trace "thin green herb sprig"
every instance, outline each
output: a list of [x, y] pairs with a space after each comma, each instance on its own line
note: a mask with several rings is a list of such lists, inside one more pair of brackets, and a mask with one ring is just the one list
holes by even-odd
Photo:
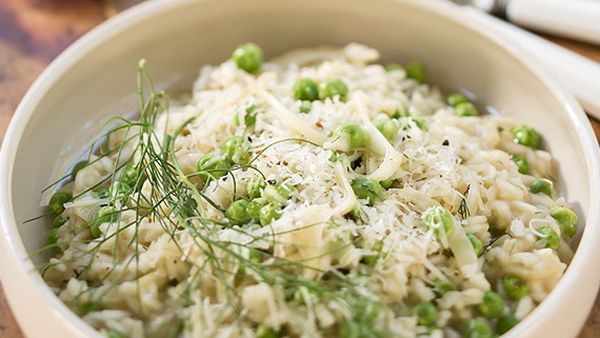
[[[202, 174], [212, 175], [210, 171], [185, 173], [178, 160], [178, 149], [175, 142], [195, 120], [188, 119], [172, 133], [157, 131], [156, 124], [160, 115], [169, 111], [169, 96], [163, 91], [156, 91], [145, 67], [145, 61], [141, 60], [138, 67], [137, 80], [139, 103], [139, 121], [134, 121], [121, 117], [112, 118], [110, 123], [119, 123], [95, 141], [89, 149], [97, 149], [97, 143], [118, 132], [126, 134], [113, 148], [101, 153], [95, 150], [88, 153], [89, 167], [107, 156], [113, 163], [112, 170], [95, 184], [72, 198], [76, 200], [86, 193], [118, 183], [125, 167], [130, 165], [138, 175], [133, 178], [136, 188], [119, 195], [110, 193], [104, 204], [116, 207], [118, 218], [109, 224], [102, 236], [88, 239], [87, 250], [71, 260], [87, 259], [88, 265], [76, 267], [74, 273], [80, 280], [93, 281], [91, 270], [101, 248], [109, 241], [115, 241], [112, 250], [112, 266], [106, 270], [101, 278], [78, 294], [77, 302], [87, 310], [97, 310], [103, 308], [102, 298], [125, 281], [133, 279], [137, 285], [137, 303], [139, 307], [133, 315], [142, 319], [151, 315], [143, 306], [139, 282], [144, 273], [140, 269], [140, 255], [148, 248], [140, 240], [139, 230], [145, 220], [157, 223], [179, 250], [182, 262], [191, 273], [186, 279], [175, 282], [185, 284], [185, 290], [181, 295], [180, 304], [182, 308], [191, 304], [190, 293], [200, 292], [204, 298], [211, 296], [203, 293], [205, 281], [213, 279], [224, 289], [227, 307], [236, 314], [236, 322], [241, 326], [243, 322], [258, 325], [250, 322], [243, 310], [237, 288], [241, 283], [267, 283], [281, 290], [306, 290], [324, 304], [334, 301], [344, 304], [355, 310], [350, 318], [339, 318], [338, 331], [351, 329], [361, 333], [358, 337], [382, 337], [386, 329], [374, 325], [381, 312], [390, 310], [355, 282], [353, 278], [335, 270], [323, 271], [312, 267], [306, 262], [346, 249], [345, 245], [300, 261], [293, 261], [274, 255], [272, 248], [277, 245], [288, 245], [276, 237], [294, 231], [300, 231], [315, 224], [281, 232], [271, 231], [259, 236], [241, 227], [233, 226], [210, 217], [207, 211], [211, 207], [222, 213], [222, 208], [207, 196], [206, 185], [196, 184], [193, 179]], [[290, 138], [276, 141], [264, 147], [246, 164], [235, 164], [227, 172], [236, 185], [234, 173], [239, 170], [253, 170], [266, 177], [254, 164], [268, 149], [282, 142], [306, 143], [318, 147], [315, 143], [300, 138]], [[219, 234], [225, 227], [251, 239], [244, 244], [220, 239]], [[193, 248], [199, 252], [201, 259], [191, 259], [189, 249], [184, 249], [181, 242], [184, 237], [192, 241]], [[123, 236], [131, 237], [126, 244], [126, 253], [120, 252], [118, 244]], [[271, 242], [270, 249], [258, 250], [254, 245], [262, 241]], [[180, 321], [175, 321], [173, 333], [176, 337], [183, 328]], [[130, 266], [135, 266], [134, 277], [124, 275]], [[58, 263], [53, 262], [41, 266], [42, 273]], [[44, 190], [57, 186], [66, 179], [66, 175]], [[260, 260], [249, 257], [248, 252], [258, 252]], [[311, 271], [318, 277], [308, 277], [304, 271]], [[298, 319], [298, 327], [303, 328], [302, 322]], [[125, 213], [135, 215], [125, 217]]]

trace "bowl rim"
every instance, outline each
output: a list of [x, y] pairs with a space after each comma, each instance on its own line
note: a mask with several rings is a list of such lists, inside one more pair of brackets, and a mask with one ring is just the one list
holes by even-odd
[[[193, 3], [215, 2], [219, 0], [192, 0], [162, 1], [156, 0], [138, 4], [99, 24], [74, 42], [43, 70], [22, 99], [14, 113], [6, 132], [0, 153], [0, 249], [8, 264], [0, 264], [0, 277], [13, 312], [18, 307], [18, 298], [15, 294], [27, 289], [39, 304], [45, 306], [52, 316], [43, 320], [58, 319], [71, 334], [98, 337], [102, 336], [66, 306], [50, 289], [35, 269], [18, 232], [19, 223], [14, 214], [12, 199], [12, 180], [14, 161], [26, 126], [33, 115], [40, 101], [72, 66], [93, 49], [111, 39], [122, 30], [126, 30], [146, 20], [152, 20], [163, 12]], [[554, 308], [562, 307], [561, 301], [576, 284], [581, 273], [593, 277], [592, 286], [595, 291], [600, 284], [600, 272], [585, 272], [585, 263], [600, 254], [600, 246], [594, 247], [596, 240], [600, 240], [600, 208], [594, 207], [600, 204], [600, 186], [594, 183], [600, 182], [600, 154], [596, 137], [583, 110], [574, 98], [548, 76], [528, 53], [522, 48], [510, 43], [508, 39], [494, 34], [494, 30], [476, 23], [461, 20], [461, 11], [452, 4], [434, 0], [379, 0], [383, 2], [404, 2], [416, 7], [423, 8], [465, 27], [474, 33], [493, 43], [495, 47], [505, 51], [517, 62], [529, 70], [556, 99], [570, 120], [578, 130], [577, 141], [581, 145], [586, 167], [589, 173], [590, 193], [590, 205], [586, 219], [586, 224], [577, 250], [565, 273], [547, 298], [508, 333], [507, 337], [516, 337], [535, 330], [543, 323], [542, 318]], [[23, 332], [27, 334], [29, 329], [25, 324], [26, 320], [17, 316]], [[19, 289], [14, 288], [16, 283], [6, 283], [10, 280], [19, 282]], [[36, 323], [43, 323], [42, 319], [36, 317]], [[593, 303], [589, 302], [586, 314]]]

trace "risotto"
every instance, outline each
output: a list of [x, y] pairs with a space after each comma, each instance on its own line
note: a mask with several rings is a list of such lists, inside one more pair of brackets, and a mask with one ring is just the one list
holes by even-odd
[[471, 99], [457, 92], [446, 97], [426, 82], [425, 67], [419, 63], [377, 65], [378, 51], [353, 43], [342, 49], [323, 48], [294, 51], [265, 63], [259, 46], [249, 43], [236, 48], [231, 59], [218, 66], [203, 66], [189, 96], [171, 101], [163, 91], [155, 91], [141, 60], [138, 75], [140, 110], [135, 120], [117, 116], [106, 133], [91, 144], [89, 152], [56, 187], [47, 207], [55, 216], [46, 247], [53, 255], [42, 269], [43, 277], [65, 304], [109, 338], [182, 337], [490, 337], [507, 332], [542, 302], [560, 279], [572, 255], [571, 240], [577, 230], [577, 217], [553, 185], [556, 175], [551, 154], [539, 148], [544, 141], [534, 129], [506, 117], [480, 113]]

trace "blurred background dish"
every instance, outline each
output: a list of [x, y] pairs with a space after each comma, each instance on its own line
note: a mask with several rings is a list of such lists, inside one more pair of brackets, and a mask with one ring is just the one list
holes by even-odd
[[600, 18], [600, 2], [593, 0], [574, 0], [568, 1], [558, 0], [453, 0], [455, 3], [474, 7], [486, 12], [508, 20], [516, 24], [532, 29], [592, 43], [600, 44], [600, 27], [597, 23]]

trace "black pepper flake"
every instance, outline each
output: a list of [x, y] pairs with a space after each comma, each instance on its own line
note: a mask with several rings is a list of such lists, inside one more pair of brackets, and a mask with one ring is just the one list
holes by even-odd
[[443, 141], [442, 145], [444, 146], [448, 146], [449, 145], [449, 141], [447, 139]]

